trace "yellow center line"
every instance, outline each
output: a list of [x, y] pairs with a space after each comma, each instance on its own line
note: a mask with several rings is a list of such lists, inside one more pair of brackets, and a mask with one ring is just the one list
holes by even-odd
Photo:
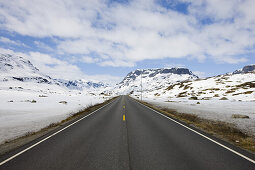
[[123, 115], [123, 121], [125, 121], [125, 115]]
[[125, 110], [125, 105], [123, 107]]

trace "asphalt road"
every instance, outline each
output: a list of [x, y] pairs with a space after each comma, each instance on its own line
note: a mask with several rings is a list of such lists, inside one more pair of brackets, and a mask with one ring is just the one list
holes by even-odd
[[[255, 164], [224, 148], [180, 125], [151, 110], [128, 97], [122, 96], [103, 108], [44, 141], [0, 166], [0, 169], [8, 170], [10, 169], [14, 170], [59, 169], [94, 169], [142, 169], [146, 170], [153, 169], [161, 170], [172, 169], [192, 169], [196, 170], [203, 169], [230, 169], [232, 170], [237, 169], [244, 170], [255, 169]], [[38, 141], [37, 140], [10, 153], [0, 158], [0, 162], [13, 155], [25, 149]], [[223, 142], [223, 144], [254, 160], [254, 155], [248, 153]]]

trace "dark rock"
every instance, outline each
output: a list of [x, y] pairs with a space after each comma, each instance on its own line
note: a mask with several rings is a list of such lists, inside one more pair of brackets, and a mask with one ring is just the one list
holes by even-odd
[[246, 66], [245, 66], [241, 69], [234, 71], [233, 74], [236, 74], [247, 73], [255, 71], [255, 65], [248, 65]]

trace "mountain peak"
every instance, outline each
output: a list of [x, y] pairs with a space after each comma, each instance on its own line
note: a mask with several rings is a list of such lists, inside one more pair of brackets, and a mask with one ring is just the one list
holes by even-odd
[[234, 71], [233, 74], [237, 74], [246, 73], [254, 72], [255, 74], [255, 64], [250, 64], [252, 65], [247, 65], [245, 66], [241, 69]]
[[[179, 68], [175, 67], [173, 68], [166, 68], [146, 69], [137, 69], [127, 74], [127, 76], [118, 84], [117, 85], [117, 89], [119, 89], [120, 93], [125, 94], [126, 94], [132, 91], [139, 91], [141, 88], [141, 80], [143, 85], [143, 90], [151, 91], [152, 90], [168, 87], [170, 85], [174, 83], [182, 81], [187, 80], [197, 79], [199, 77], [195, 75], [188, 69], [186, 68]], [[141, 77], [142, 74], [142, 79]]]
[[26, 70], [28, 71], [35, 72], [33, 73], [40, 71], [28, 60], [23, 58], [23, 57], [7, 54], [0, 54], [0, 71], [8, 72], [12, 72], [13, 71], [18, 72], [22, 70]]
[[10, 81], [29, 82], [49, 84], [54, 84], [60, 86], [66, 87], [69, 89], [74, 89], [81, 90], [91, 88], [103, 88], [107, 86], [101, 82], [88, 81], [84, 80], [71, 80], [53, 79], [49, 76], [45, 75], [38, 70], [30, 61], [22, 57], [8, 54], [0, 54], [0, 81]]
[[191, 75], [197, 78], [199, 77], [195, 75], [188, 69], [183, 67], [174, 67], [172, 68], [164, 68], [148, 69], [136, 69], [136, 70], [131, 72], [127, 74], [126, 78], [129, 78], [134, 80], [135, 79], [142, 74], [144, 75], [148, 75], [149, 73], [149, 77], [153, 77], [159, 74], [170, 74], [185, 75], [183, 74]]

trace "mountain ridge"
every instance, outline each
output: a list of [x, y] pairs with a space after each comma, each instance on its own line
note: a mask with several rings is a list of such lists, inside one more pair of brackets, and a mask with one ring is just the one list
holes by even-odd
[[166, 88], [167, 86], [180, 81], [195, 79], [199, 78], [198, 76], [192, 73], [189, 69], [185, 68], [178, 68], [174, 67], [172, 68], [166, 68], [146, 69], [137, 69], [128, 73], [123, 79], [120, 83], [117, 84], [115, 90], [116, 88], [117, 93], [122, 94], [128, 94], [133, 92], [131, 91], [140, 91], [141, 89], [141, 84], [142, 82], [143, 90], [150, 91], [155, 90], [159, 88]]
[[80, 90], [94, 88], [99, 88], [106, 87], [109, 86], [101, 82], [96, 82], [83, 80], [79, 79], [80, 80], [75, 80], [55, 79], [53, 78], [40, 72], [40, 70], [33, 65], [30, 61], [22, 57], [8, 54], [0, 54], [0, 71], [1, 73], [0, 80], [5, 81], [11, 81], [30, 82], [39, 83], [52, 84], [65, 87], [72, 90], [74, 89], [76, 90]]
[[253, 72], [255, 73], [255, 64], [249, 64], [251, 65], [247, 65], [242, 68], [237, 70], [232, 73], [234, 74], [239, 74]]
[[[142, 84], [142, 91], [153, 91], [161, 89], [165, 89], [174, 84], [186, 81], [190, 81], [199, 80], [199, 77], [187, 68], [183, 67], [162, 68], [146, 69], [137, 69], [128, 73], [123, 79], [122, 81], [117, 84], [113, 87], [109, 87], [109, 85], [102, 82], [97, 82], [85, 80], [81, 79], [77, 80], [55, 79], [51, 77], [40, 72], [40, 70], [33, 65], [30, 61], [21, 57], [8, 54], [0, 54], [0, 81], [10, 81], [31, 82], [57, 85], [72, 90], [78, 90], [89, 89], [91, 90], [100, 88], [113, 94], [128, 94], [141, 91], [141, 82]], [[255, 64], [251, 64], [243, 67], [231, 73], [226, 73], [225, 75], [233, 75], [242, 74], [255, 73]], [[224, 78], [224, 74], [217, 76], [223, 76]]]

